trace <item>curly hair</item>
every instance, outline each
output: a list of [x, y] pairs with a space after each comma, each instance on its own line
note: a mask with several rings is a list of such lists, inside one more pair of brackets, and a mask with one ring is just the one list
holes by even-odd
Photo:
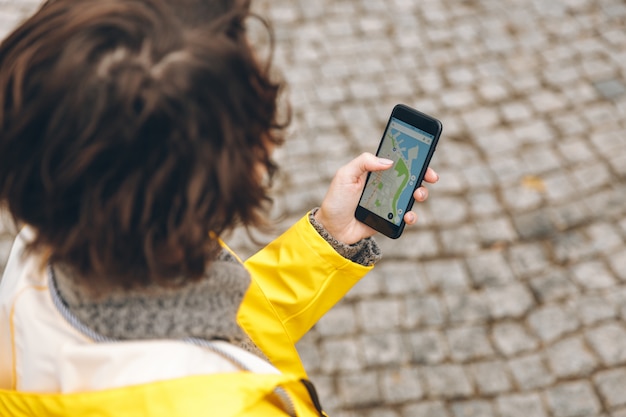
[[244, 21], [249, 15], [248, 1], [179, 0], [174, 6], [162, 0], [51, 0], [19, 27], [0, 46], [0, 198], [17, 221], [31, 225], [37, 234], [28, 248], [47, 251], [50, 261], [67, 264], [97, 284], [141, 285], [153, 282], [168, 284], [199, 278], [220, 249], [216, 237], [237, 226], [254, 227], [264, 226], [264, 206], [270, 200], [262, 172], [274, 173], [276, 169], [268, 148], [283, 141], [284, 124], [277, 123], [277, 100], [283, 83], [271, 80], [268, 66], [261, 66], [247, 40]]

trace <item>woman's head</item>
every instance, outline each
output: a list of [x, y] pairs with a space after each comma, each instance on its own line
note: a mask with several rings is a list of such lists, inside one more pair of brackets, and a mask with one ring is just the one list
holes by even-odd
[[266, 145], [282, 142], [281, 127], [276, 124], [276, 103], [280, 85], [270, 80], [266, 66], [259, 65], [246, 39], [244, 20], [248, 14], [248, 2], [195, 0], [180, 0], [173, 5], [161, 0], [52, 0], [15, 31], [0, 48], [0, 196], [17, 219], [33, 226], [38, 234], [32, 247], [49, 249], [52, 260], [67, 263], [86, 276], [111, 279], [129, 285], [144, 280], [167, 281], [181, 276], [198, 277], [220, 246], [209, 235], [210, 231], [218, 235], [236, 225], [261, 226], [263, 204], [268, 198], [266, 189], [256, 173], [260, 164], [271, 173], [275, 170]]

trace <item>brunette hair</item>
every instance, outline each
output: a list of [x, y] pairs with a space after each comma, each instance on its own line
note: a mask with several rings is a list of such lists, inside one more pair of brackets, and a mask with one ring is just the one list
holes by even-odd
[[247, 40], [244, 21], [249, 14], [247, 1], [225, 0], [181, 0], [172, 5], [163, 0], [50, 0], [0, 45], [0, 197], [16, 220], [31, 225], [37, 233], [29, 249], [46, 249], [52, 262], [63, 262], [94, 281], [131, 286], [148, 282], [171, 283], [200, 277], [220, 248], [216, 236], [237, 226], [262, 227], [265, 202], [269, 201], [267, 186], [260, 173], [276, 171], [267, 147], [282, 143], [284, 125], [277, 123], [277, 99], [282, 83], [271, 80], [268, 66], [259, 64]]

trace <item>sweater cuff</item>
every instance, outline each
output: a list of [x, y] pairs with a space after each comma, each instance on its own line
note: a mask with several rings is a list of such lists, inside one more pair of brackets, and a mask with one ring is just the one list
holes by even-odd
[[382, 254], [380, 249], [373, 237], [366, 238], [350, 245], [340, 242], [333, 237], [315, 218], [315, 213], [319, 210], [319, 206], [309, 213], [309, 220], [311, 224], [315, 229], [333, 248], [338, 254], [351, 261], [364, 266], [372, 266], [382, 258]]

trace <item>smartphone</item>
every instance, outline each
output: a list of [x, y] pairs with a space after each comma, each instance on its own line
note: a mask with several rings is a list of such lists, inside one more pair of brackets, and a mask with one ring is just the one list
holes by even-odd
[[369, 172], [364, 189], [355, 213], [355, 218], [388, 237], [395, 239], [401, 236], [405, 226], [404, 214], [411, 209], [414, 202], [413, 193], [421, 184], [442, 132], [442, 125], [440, 121], [405, 105], [398, 104], [393, 109], [376, 153], [377, 156], [386, 158], [394, 161], [393, 166], [385, 171]]

